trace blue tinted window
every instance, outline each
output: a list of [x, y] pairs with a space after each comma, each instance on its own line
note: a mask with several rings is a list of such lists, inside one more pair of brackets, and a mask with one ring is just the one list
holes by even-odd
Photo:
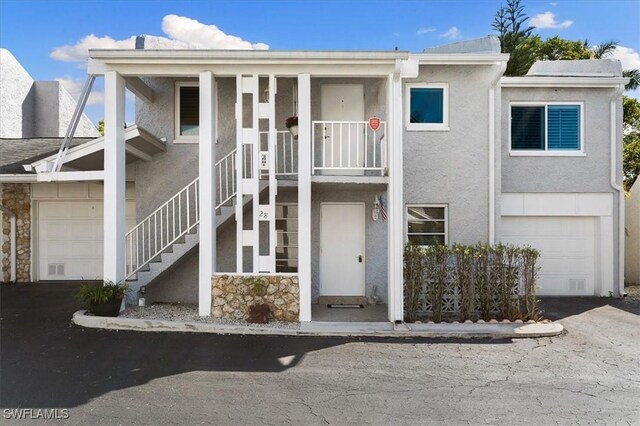
[[545, 150], [545, 125], [544, 106], [513, 106], [511, 110], [511, 146], [512, 150]]
[[410, 88], [410, 123], [440, 124], [444, 123], [444, 88]]
[[580, 106], [576, 105], [548, 105], [548, 137], [547, 144], [549, 150], [580, 150]]

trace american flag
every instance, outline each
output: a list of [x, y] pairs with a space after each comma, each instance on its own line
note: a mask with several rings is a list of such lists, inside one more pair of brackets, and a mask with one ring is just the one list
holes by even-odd
[[384, 223], [385, 222], [387, 221], [387, 212], [385, 207], [381, 198], [380, 199], [380, 215]]

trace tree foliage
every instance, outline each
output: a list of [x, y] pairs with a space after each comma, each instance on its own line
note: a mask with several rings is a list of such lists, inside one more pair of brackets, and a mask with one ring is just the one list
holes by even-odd
[[521, 0], [507, 0], [507, 5], [501, 8], [497, 11], [493, 21], [492, 28], [497, 31], [501, 46], [501, 52], [510, 54], [510, 58], [504, 75], [513, 76], [524, 75], [533, 63], [533, 48], [527, 41], [531, 38], [531, 34], [534, 28], [527, 25], [528, 17], [524, 11], [524, 7], [521, 3]]
[[98, 130], [101, 135], [104, 136], [104, 120], [100, 120], [98, 124]]
[[627, 190], [629, 190], [640, 174], [640, 103], [637, 99], [624, 96], [623, 101], [623, 127], [624, 131], [623, 144], [623, 163], [624, 185]]

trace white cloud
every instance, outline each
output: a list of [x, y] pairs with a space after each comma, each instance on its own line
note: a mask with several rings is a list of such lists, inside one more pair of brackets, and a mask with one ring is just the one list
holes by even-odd
[[[65, 77], [55, 78], [70, 94], [76, 101], [78, 100], [82, 91], [84, 83], [84, 79], [75, 79], [66, 75]], [[87, 101], [87, 105], [104, 104], [104, 91], [93, 88], [91, 92]]]
[[402, 36], [401, 35], [401, 33], [397, 32], [392, 32], [392, 35], [396, 37]]
[[558, 5], [558, 3], [556, 2], [551, 2], [549, 3], [551, 6], [555, 6], [554, 7]]
[[456, 39], [460, 37], [461, 33], [459, 29], [455, 26], [449, 28], [445, 33], [441, 34], [440, 33], [440, 37], [452, 39]]
[[636, 69], [640, 69], [640, 53], [635, 51], [633, 48], [618, 46], [616, 50], [608, 57], [620, 60], [623, 70]]
[[540, 29], [552, 28], [553, 29], [565, 29], [570, 27], [574, 22], [570, 20], [566, 20], [562, 22], [558, 22], [556, 19], [556, 15], [550, 11], [546, 11], [531, 18], [530, 25]]
[[420, 36], [421, 35], [422, 35], [437, 31], [436, 30], [436, 28], [432, 28], [432, 27], [427, 28], [423, 27], [424, 28], [419, 28], [416, 32], [416, 34]]
[[[239, 37], [227, 34], [212, 24], [208, 25], [187, 17], [174, 15], [166, 15], [162, 21], [162, 29], [166, 36], [146, 36], [145, 45], [150, 48], [171, 49], [247, 49], [264, 50], [270, 48], [266, 43], [251, 43]], [[135, 45], [135, 35], [118, 41], [109, 36], [99, 37], [90, 33], [75, 44], [56, 47], [50, 55], [52, 59], [68, 62], [80, 62], [88, 59], [88, 49], [133, 49]]]

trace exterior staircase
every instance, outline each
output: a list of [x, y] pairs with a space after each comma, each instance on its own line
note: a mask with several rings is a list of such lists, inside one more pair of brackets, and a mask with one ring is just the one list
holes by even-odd
[[[148, 285], [198, 245], [199, 239], [198, 231], [199, 225], [199, 181], [197, 177], [170, 199], [131, 229], [125, 236], [126, 258], [126, 279], [133, 295], [143, 286]], [[224, 225], [235, 216], [236, 202], [236, 176], [235, 171], [236, 149], [215, 164], [218, 181], [216, 200], [217, 227]], [[245, 197], [242, 201], [244, 206], [250, 201], [250, 197]]]

